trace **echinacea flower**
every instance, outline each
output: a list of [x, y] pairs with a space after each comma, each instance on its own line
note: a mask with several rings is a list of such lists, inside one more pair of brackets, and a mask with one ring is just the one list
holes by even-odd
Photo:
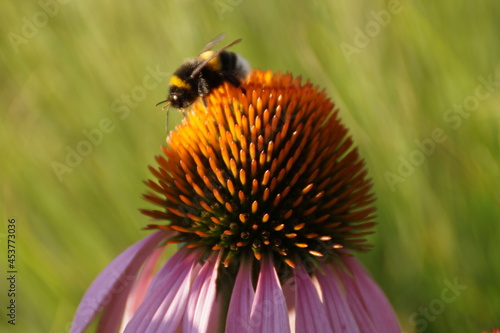
[[[370, 249], [364, 237], [374, 231], [374, 197], [364, 164], [340, 120], [332, 102], [314, 86], [288, 74], [253, 71], [242, 89], [225, 84], [207, 96], [207, 107], [197, 102], [182, 123], [167, 139], [168, 145], [157, 159], [158, 167], [150, 169], [156, 179], [145, 182], [151, 190], [143, 197], [162, 209], [141, 211], [158, 222], [147, 226], [154, 232], [122, 253], [100, 274], [87, 291], [76, 313], [71, 332], [82, 332], [102, 312], [98, 328], [99, 332], [264, 332], [400, 332], [398, 322], [386, 297], [352, 253]], [[157, 269], [163, 251], [174, 242], [180, 247], [169, 260]]]

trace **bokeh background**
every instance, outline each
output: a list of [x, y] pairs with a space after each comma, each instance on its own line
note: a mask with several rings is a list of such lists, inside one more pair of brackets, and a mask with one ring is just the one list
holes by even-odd
[[[295, 73], [323, 87], [336, 103], [368, 166], [378, 198], [378, 228], [370, 240], [375, 246], [372, 252], [359, 256], [384, 290], [395, 308], [404, 332], [479, 332], [500, 325], [500, 58], [500, 3], [485, 0], [399, 1], [268, 1], [232, 0], [140, 2], [109, 1], [44, 0], [3, 2], [0, 17], [1, 37], [0, 54], [0, 185], [1, 193], [0, 256], [0, 332], [66, 332], [81, 297], [93, 279], [115, 256], [147, 233], [140, 230], [149, 220], [136, 209], [150, 206], [139, 197], [147, 189], [141, 182], [149, 177], [147, 167], [165, 142], [164, 111], [154, 105], [165, 97], [170, 74], [187, 58], [196, 55], [204, 44], [223, 31], [227, 34], [226, 42], [242, 37], [244, 41], [232, 49], [247, 58], [253, 67]], [[17, 219], [17, 326], [6, 324], [6, 241], [8, 217]], [[171, 126], [180, 121], [180, 114], [173, 111]]]

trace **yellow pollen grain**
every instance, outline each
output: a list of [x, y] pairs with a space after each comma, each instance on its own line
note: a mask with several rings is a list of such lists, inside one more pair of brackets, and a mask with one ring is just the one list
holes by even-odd
[[230, 212], [231, 213], [235, 212], [234, 211], [234, 209], [232, 205], [228, 202], [225, 203], [226, 210]]
[[245, 185], [246, 183], [246, 173], [244, 169], [240, 169], [239, 174], [239, 178], [242, 185]]
[[238, 151], [238, 147], [236, 143], [233, 140], [230, 145], [231, 152], [235, 160], [239, 163], [239, 157], [240, 155]]
[[252, 186], [251, 193], [252, 195], [256, 195], [258, 191], [258, 188], [259, 184], [257, 179], [253, 179], [252, 182]]
[[296, 246], [300, 248], [307, 248], [308, 246], [308, 244], [304, 243], [295, 243], [295, 247]]
[[275, 142], [271, 141], [268, 143], [267, 152], [267, 162], [270, 162], [271, 160], [271, 159], [273, 153], [274, 147], [274, 143]]
[[314, 206], [312, 207], [307, 210], [303, 212], [303, 216], [307, 216], [313, 213], [318, 207], [319, 206]]
[[262, 218], [262, 222], [268, 222], [270, 217], [269, 214], [265, 213], [267, 214], [264, 214]]
[[262, 123], [260, 116], [257, 116], [255, 119], [255, 124], [254, 126], [256, 131], [260, 132], [261, 131]]
[[273, 202], [273, 206], [275, 207], [278, 206], [279, 202], [280, 204], [281, 199], [281, 195], [279, 194], [277, 194]]
[[230, 169], [232, 173], [233, 177], [237, 177], [238, 175], [238, 171], [236, 162], [232, 157], [230, 160]]
[[186, 228], [181, 227], [177, 225], [171, 225], [170, 227], [174, 230], [176, 231], [188, 233], [192, 233], [192, 231]]
[[249, 146], [250, 159], [255, 160], [256, 154], [256, 147], [254, 142], [251, 142]]
[[239, 216], [239, 220], [243, 223], [247, 222], [246, 221], [246, 219], [245, 214], [240, 213]]
[[304, 198], [305, 197], [301, 196], [299, 197], [292, 203], [292, 207], [294, 207], [294, 208], [301, 204]]
[[171, 207], [167, 207], [168, 211], [180, 217], [185, 217], [185, 214], [176, 209]]
[[306, 194], [313, 188], [314, 184], [310, 183], [312, 184], [307, 185], [302, 191], [303, 196], [305, 194]]
[[229, 153], [228, 153], [227, 149], [222, 146], [221, 147], [221, 155], [225, 164], [225, 165], [229, 167], [230, 163]]
[[257, 170], [257, 161], [254, 159], [252, 159], [251, 164], [251, 176], [254, 177], [256, 176]]
[[241, 163], [242, 166], [246, 166], [247, 160], [246, 154], [244, 150], [242, 148], [239, 152], [239, 156]]
[[173, 86], [186, 89], [189, 90], [191, 89], [191, 85], [187, 83], [177, 76], [175, 75], [171, 77], [170, 81], [170, 85]]
[[333, 238], [330, 236], [322, 236], [317, 238], [319, 239], [317, 240], [324, 241], [329, 241]]
[[262, 198], [264, 202], [268, 200], [267, 199], [269, 198], [270, 191], [269, 188], [265, 188], [263, 193]]
[[179, 197], [186, 205], [193, 206], [193, 202], [183, 195], [179, 195]]
[[265, 165], [266, 159], [266, 154], [264, 151], [260, 153], [259, 160], [259, 164], [261, 167]]
[[252, 204], [251, 211], [252, 209], [252, 213], [256, 213], [258, 209], [258, 201], [254, 201]]
[[295, 226], [294, 227], [293, 229], [296, 231], [303, 229], [305, 227], [306, 223], [301, 223]]
[[321, 253], [317, 251], [309, 250], [311, 251], [307, 251], [312, 255], [317, 257], [321, 257], [325, 256]]
[[201, 205], [203, 209], [211, 213], [215, 213], [214, 212], [211, 208], [206, 202], [202, 201], [200, 201], [200, 207]]
[[239, 190], [238, 195], [238, 197], [240, 201], [240, 203], [245, 203], [246, 199], [245, 193], [241, 190]]
[[203, 221], [202, 218], [199, 217], [193, 214], [189, 213], [187, 213], [186, 216], [193, 221], [197, 222], [201, 222]]
[[217, 189], [214, 189], [213, 192], [214, 196], [217, 200], [219, 202], [222, 204], [225, 204], [225, 200], [222, 197], [220, 193]]
[[343, 247], [343, 245], [339, 244], [335, 244], [331, 247], [334, 249], [342, 249]]
[[280, 231], [284, 229], [285, 225], [284, 224], [280, 224], [275, 227], [274, 228], [275, 231]]
[[327, 220], [330, 216], [330, 214], [327, 214], [315, 220], [313, 223], [321, 223]]
[[282, 195], [284, 199], [289, 193], [291, 189], [291, 188], [292, 187], [288, 186], [282, 191]]
[[228, 179], [226, 183], [228, 189], [231, 195], [234, 195], [235, 193], [235, 188], [233, 183], [231, 179]]
[[212, 215], [211, 220], [212, 222], [219, 225], [223, 225], [223, 224], [217, 217], [213, 216]]

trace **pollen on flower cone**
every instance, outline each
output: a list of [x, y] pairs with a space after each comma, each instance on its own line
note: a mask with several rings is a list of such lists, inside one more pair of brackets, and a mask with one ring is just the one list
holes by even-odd
[[328, 259], [342, 254], [347, 249], [364, 251], [370, 248], [364, 237], [372, 232], [374, 211], [371, 181], [346, 128], [342, 125], [332, 102], [314, 86], [290, 75], [255, 70], [240, 89], [226, 83], [207, 96], [207, 108], [200, 102], [196, 103], [182, 122], [167, 138], [168, 147], [163, 147], [164, 156], [157, 156], [158, 167], [149, 169], [157, 179], [145, 182], [152, 191], [144, 195], [147, 200], [160, 206], [161, 210], [141, 210], [145, 214], [157, 220], [168, 220], [163, 224], [152, 224], [148, 227], [178, 231], [169, 241], [186, 243], [188, 247], [198, 247], [210, 251], [222, 250], [224, 266], [229, 266], [241, 256], [252, 256], [259, 260], [265, 251], [273, 254], [275, 265], [287, 264], [292, 267], [301, 259]]

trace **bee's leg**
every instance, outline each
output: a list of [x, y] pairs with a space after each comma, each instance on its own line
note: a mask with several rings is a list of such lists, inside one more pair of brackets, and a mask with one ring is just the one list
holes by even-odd
[[198, 95], [200, 96], [205, 107], [207, 107], [207, 102], [205, 97], [209, 92], [208, 85], [204, 78], [200, 75], [199, 77], [198, 86]]

